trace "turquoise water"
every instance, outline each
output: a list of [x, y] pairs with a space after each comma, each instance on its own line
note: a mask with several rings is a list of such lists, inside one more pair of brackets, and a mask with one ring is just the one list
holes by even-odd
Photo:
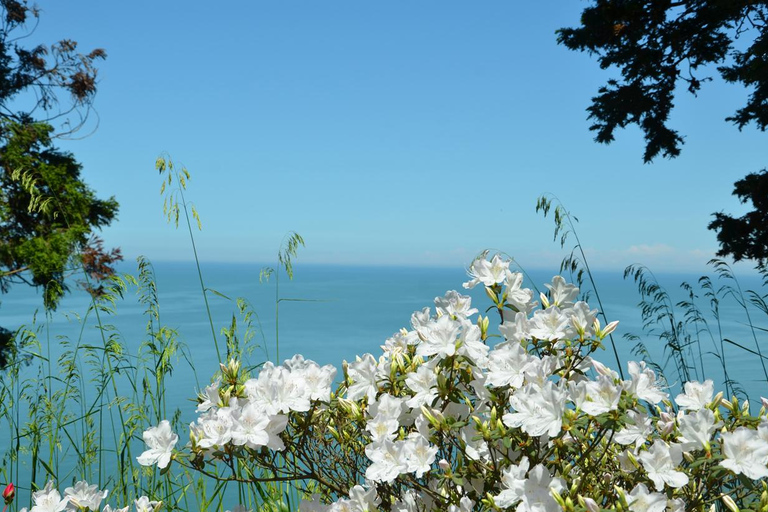
[[[402, 327], [408, 327], [411, 312], [433, 304], [433, 299], [452, 289], [473, 295], [474, 306], [484, 309], [490, 302], [480, 288], [464, 292], [460, 286], [467, 280], [465, 269], [297, 265], [293, 282], [283, 275], [280, 281], [279, 346], [281, 360], [299, 353], [322, 364], [341, 365], [342, 360], [353, 360], [356, 355], [368, 352], [377, 355], [386, 339]], [[180, 406], [193, 396], [197, 386], [206, 386], [218, 363], [195, 266], [191, 263], [154, 263], [162, 324], [178, 330], [181, 340], [188, 346], [194, 367], [181, 360], [177, 363], [170, 397]], [[203, 264], [204, 284], [229, 298], [208, 293], [216, 333], [222, 346], [221, 328], [229, 325], [236, 310], [235, 299], [241, 297], [248, 300], [257, 314], [263, 331], [253, 340], [259, 345], [252, 357], [254, 363], [267, 357], [275, 359], [275, 279], [265, 284], [259, 281], [260, 265], [240, 264]], [[638, 303], [640, 299], [633, 282], [624, 280], [620, 272], [596, 272], [595, 280], [608, 319], [621, 321], [614, 337], [624, 368], [628, 359], [639, 359], [630, 352], [635, 343], [621, 338], [626, 333], [638, 334], [648, 347], [654, 360], [664, 367], [665, 355], [659, 339], [643, 334]], [[135, 351], [145, 337], [146, 318], [133, 288], [129, 290], [124, 300], [117, 305], [117, 315], [104, 317], [102, 321], [116, 327], [129, 351]], [[55, 335], [77, 339], [82, 327], [76, 316], [86, 314], [90, 298], [85, 293], [76, 291], [66, 297], [50, 321], [51, 355], [55, 359], [60, 352]], [[28, 287], [18, 286], [5, 296], [0, 307], [0, 325], [11, 329], [30, 322], [34, 311], [42, 305], [39, 295]], [[734, 346], [726, 345], [726, 357], [738, 370], [738, 381], [752, 393], [768, 394], [758, 358]], [[754, 350], [755, 346], [744, 312], [733, 300], [724, 300], [720, 306], [724, 336]], [[695, 283], [697, 275], [665, 274], [656, 276], [675, 301], [687, 298], [678, 285], [683, 281]], [[717, 361], [705, 353], [712, 351], [712, 343], [704, 332], [702, 345], [706, 374], [716, 380]], [[526, 286], [543, 289], [543, 283], [550, 281], [557, 269], [550, 271], [532, 271]], [[102, 344], [95, 321], [88, 320], [84, 329], [84, 342], [94, 345]], [[768, 318], [752, 309], [753, 320], [759, 327], [768, 328]], [[598, 357], [613, 368], [617, 365], [610, 348]], [[759, 289], [759, 278], [742, 278], [741, 287]], [[755, 335], [768, 354], [768, 335], [758, 330]], [[670, 362], [666, 367], [671, 382], [677, 373]], [[136, 273], [135, 264], [124, 263], [121, 270]], [[592, 294], [590, 306], [597, 309], [597, 301]], [[704, 310], [709, 305], [702, 299], [699, 304]], [[38, 313], [38, 323], [45, 315]], [[684, 319], [681, 309], [678, 320]]]
[[[279, 342], [280, 360], [299, 353], [322, 364], [333, 364], [341, 371], [341, 362], [367, 352], [378, 355], [385, 340], [402, 327], [408, 327], [411, 313], [433, 304], [434, 298], [453, 288], [473, 296], [473, 305], [482, 310], [490, 304], [482, 289], [462, 291], [461, 284], [468, 279], [463, 268], [446, 269], [321, 266], [296, 264], [293, 282], [283, 275], [280, 283]], [[180, 408], [182, 424], [195, 419], [193, 399], [197, 391], [209, 383], [218, 363], [195, 264], [161, 262], [154, 265], [159, 296], [161, 323], [178, 331], [181, 340], [188, 348], [191, 364], [182, 358], [174, 361], [174, 372], [166, 388], [170, 410]], [[260, 321], [253, 341], [259, 345], [250, 357], [251, 365], [275, 358], [275, 281], [259, 283], [260, 265], [232, 264], [203, 264], [205, 284], [228, 298], [208, 293], [215, 329], [222, 349], [224, 344], [221, 328], [228, 327], [237, 311], [235, 299], [241, 296], [250, 302]], [[640, 299], [633, 282], [624, 280], [620, 272], [597, 272], [595, 278], [608, 319], [620, 321], [615, 337], [620, 358], [625, 369], [627, 360], [639, 358], [631, 353], [634, 343], [621, 338], [626, 333], [638, 334], [646, 343], [654, 360], [664, 367], [666, 355], [657, 337], [643, 335], [641, 316], [637, 305]], [[87, 345], [102, 346], [102, 339], [94, 318], [80, 319], [88, 309], [90, 298], [80, 290], [66, 297], [39, 336], [52, 341], [42, 351], [55, 362], [63, 349], [59, 341], [60, 335]], [[102, 316], [102, 323], [114, 325], [128, 351], [135, 354], [146, 335], [147, 318], [134, 288], [130, 288], [114, 315]], [[768, 393], [759, 358], [734, 346], [725, 345], [729, 368], [753, 400]], [[18, 286], [2, 299], [0, 325], [10, 329], [30, 323], [35, 310], [41, 307], [41, 297], [31, 288]], [[755, 345], [743, 311], [734, 300], [726, 300], [721, 305], [723, 335], [752, 349]], [[702, 332], [702, 347], [706, 376], [716, 381], [716, 389], [723, 389], [719, 362], [712, 354], [713, 342]], [[660, 283], [667, 288], [675, 302], [687, 298], [678, 285], [683, 281], [696, 282], [698, 276], [658, 275]], [[557, 272], [553, 271], [532, 271], [526, 286], [542, 288]], [[666, 367], [672, 397], [680, 387], [674, 365], [669, 363]], [[752, 309], [753, 321], [759, 327], [768, 328], [768, 317]], [[597, 358], [612, 367], [616, 367], [614, 355], [609, 348]], [[768, 334], [758, 330], [756, 335], [764, 353], [768, 353]], [[742, 279], [742, 288], [759, 287], [759, 278]], [[8, 432], [0, 432], [0, 447], [8, 446]], [[135, 264], [125, 263], [121, 270], [137, 273]], [[179, 432], [182, 444], [187, 441], [187, 432]], [[38, 323], [45, 321], [45, 314], [38, 313]], [[599, 307], [594, 297], [589, 302], [593, 308]], [[706, 309], [709, 304], [702, 299], [700, 306]]]

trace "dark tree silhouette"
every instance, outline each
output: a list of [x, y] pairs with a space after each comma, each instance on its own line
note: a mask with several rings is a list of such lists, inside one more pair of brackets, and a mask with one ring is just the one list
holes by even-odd
[[[711, 77], [704, 74], [714, 66], [725, 81], [746, 86], [750, 93], [745, 105], [726, 119], [741, 129], [752, 123], [763, 132], [768, 126], [768, 2], [756, 0], [593, 0], [582, 12], [580, 27], [558, 29], [558, 42], [572, 50], [586, 51], [596, 56], [601, 69], [617, 68], [621, 77], [608, 80], [599, 90], [588, 110], [597, 143], [611, 143], [614, 139], [616, 130], [635, 123], [642, 131], [645, 139], [644, 162], [649, 162], [659, 155], [670, 158], [678, 156], [684, 141], [680, 133], [669, 125], [669, 115], [674, 106], [675, 93], [680, 86], [695, 95]], [[765, 169], [736, 183], [736, 193], [744, 202], [750, 198], [756, 210], [738, 219], [719, 212], [709, 228], [717, 231], [721, 249], [717, 255], [753, 259], [762, 265], [768, 256], [768, 224], [766, 220], [765, 191], [767, 178]]]

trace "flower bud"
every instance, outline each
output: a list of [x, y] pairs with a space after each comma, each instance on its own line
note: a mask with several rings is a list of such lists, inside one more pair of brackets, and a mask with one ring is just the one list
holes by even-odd
[[15, 488], [13, 483], [9, 483], [6, 487], [2, 494], [5, 504], [8, 505], [12, 502], [15, 496]]
[[727, 495], [723, 494], [721, 497], [722, 502], [723, 502], [728, 509], [732, 512], [740, 512], [738, 507], [731, 497]]

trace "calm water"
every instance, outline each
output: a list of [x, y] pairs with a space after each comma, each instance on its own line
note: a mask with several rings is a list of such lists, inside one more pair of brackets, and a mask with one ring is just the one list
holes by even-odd
[[[299, 353], [322, 364], [333, 364], [340, 370], [342, 360], [354, 360], [355, 355], [368, 352], [378, 355], [385, 340], [402, 327], [408, 326], [411, 313], [426, 306], [433, 306], [433, 299], [451, 289], [462, 290], [461, 285], [467, 279], [464, 269], [379, 268], [296, 265], [294, 281], [281, 277], [280, 294], [283, 299], [305, 299], [301, 301], [285, 300], [280, 303], [279, 322], [280, 359]], [[218, 364], [196, 270], [192, 263], [156, 263], [154, 267], [159, 294], [161, 322], [178, 331], [191, 356], [192, 365], [182, 359], [174, 361], [175, 369], [167, 391], [170, 406], [181, 409], [184, 423], [194, 419], [194, 405], [190, 401], [199, 389], [207, 385]], [[251, 364], [275, 357], [275, 282], [259, 283], [259, 265], [203, 264], [206, 285], [230, 299], [210, 294], [209, 299], [217, 335], [223, 348], [222, 327], [228, 326], [237, 310], [234, 299], [242, 297], [249, 301], [258, 315], [263, 335], [258, 330], [254, 340], [259, 346], [251, 357]], [[655, 361], [664, 365], [666, 355], [658, 339], [643, 335], [638, 303], [640, 299], [633, 282], [623, 280], [620, 272], [595, 275], [608, 320], [620, 320], [616, 339], [621, 360], [639, 359], [630, 352], [635, 343], [621, 339], [624, 333], [636, 333], [646, 342]], [[93, 318], [83, 322], [78, 318], [88, 310], [89, 297], [81, 291], [66, 297], [41, 334], [52, 342], [43, 349], [55, 361], [62, 352], [59, 336], [77, 340], [82, 330], [82, 343], [101, 347], [101, 335]], [[101, 322], [115, 326], [129, 352], [135, 353], [146, 338], [144, 308], [138, 301], [135, 289], [129, 289], [124, 300], [117, 305], [117, 315], [103, 317]], [[3, 299], [0, 309], [0, 325], [10, 329], [30, 323], [35, 310], [41, 307], [40, 295], [28, 288], [18, 286]], [[729, 366], [752, 398], [768, 394], [761, 365], [756, 357], [736, 347], [725, 345]], [[743, 310], [732, 299], [721, 305], [723, 335], [754, 350], [755, 344]], [[706, 374], [718, 382], [716, 389], [723, 389], [718, 360], [711, 354], [713, 345], [705, 332], [701, 339]], [[678, 285], [683, 281], [695, 282], [698, 276], [660, 275], [659, 279], [672, 295], [675, 302], [686, 297]], [[527, 287], [541, 286], [557, 272], [532, 272]], [[475, 306], [483, 309], [490, 304], [481, 288], [470, 291]], [[673, 394], [678, 391], [677, 375], [671, 363], [666, 366]], [[753, 310], [753, 323], [768, 329], [768, 318]], [[615, 359], [610, 348], [597, 358], [615, 368]], [[767, 332], [758, 330], [756, 334], [764, 352], [768, 353]], [[742, 280], [742, 288], [759, 287], [759, 279], [753, 277]], [[137, 273], [135, 264], [126, 263], [121, 270]], [[0, 433], [0, 447], [7, 446], [7, 433]], [[180, 435], [183, 443], [188, 434], [183, 431]], [[708, 309], [708, 303], [701, 301], [701, 308]], [[598, 308], [594, 297], [589, 305]], [[46, 318], [40, 312], [38, 322]]]

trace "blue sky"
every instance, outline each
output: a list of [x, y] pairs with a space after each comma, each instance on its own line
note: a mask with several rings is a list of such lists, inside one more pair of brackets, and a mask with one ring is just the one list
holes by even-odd
[[319, 263], [448, 266], [464, 266], [484, 248], [503, 249], [528, 268], [556, 268], [563, 253], [552, 240], [552, 222], [534, 211], [537, 196], [553, 192], [580, 219], [579, 234], [594, 268], [617, 269], [638, 261], [658, 271], [700, 270], [717, 249], [715, 233], [705, 229], [714, 211], [744, 212], [731, 193], [734, 181], [766, 166], [766, 135], [748, 127], [742, 133], [722, 120], [742, 104], [747, 92], [714, 78], [695, 99], [681, 89], [671, 124], [687, 137], [681, 158], [642, 164], [642, 136], [634, 127], [619, 133], [617, 141], [609, 146], [594, 144], [584, 108], [612, 71], [601, 71], [593, 58], [556, 46], [555, 29], [577, 24], [584, 3], [575, 0], [462, 2], [456, 1], [268, 1], [216, 3], [188, 1], [116, 2], [69, 0], [40, 2], [43, 12], [34, 40], [76, 39], [84, 52], [101, 46], [110, 56], [101, 66], [96, 108], [100, 124], [92, 135], [81, 140], [59, 142], [84, 164], [83, 178], [102, 196], [115, 195], [121, 204], [119, 221], [102, 233], [108, 244], [121, 247], [128, 259], [143, 254], [154, 260], [189, 260], [192, 254], [187, 236], [164, 223], [155, 158], [164, 151], [188, 168], [193, 178], [187, 192], [202, 216], [203, 231], [195, 236], [203, 261], [263, 262], [273, 258], [285, 233], [294, 229], [307, 239], [300, 261]]

